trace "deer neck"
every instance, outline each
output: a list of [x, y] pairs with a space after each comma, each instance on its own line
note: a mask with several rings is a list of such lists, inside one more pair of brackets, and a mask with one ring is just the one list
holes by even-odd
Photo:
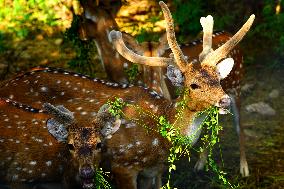
[[127, 78], [124, 74], [123, 65], [123, 59], [119, 54], [113, 47], [112, 43], [110, 42], [108, 38], [108, 34], [111, 29], [107, 27], [102, 31], [98, 32], [98, 37], [94, 38], [95, 43], [100, 57], [101, 63], [108, 76], [110, 77], [109, 79], [113, 81], [124, 83], [128, 83]]
[[[181, 103], [180, 102], [185, 100], [185, 101], [189, 100], [188, 97], [179, 97], [175, 102], [170, 112], [169, 119], [170, 123], [174, 125], [176, 129], [178, 127], [181, 135], [189, 138], [189, 143], [193, 145], [194, 144], [195, 144], [199, 137], [201, 132], [201, 127], [202, 123], [206, 117], [206, 113], [200, 114], [201, 110], [195, 108], [198, 106], [194, 106], [194, 102], [192, 104], [193, 106], [189, 107], [187, 106], [182, 110], [179, 108], [177, 104]], [[171, 115], [175, 115], [176, 116], [171, 116]]]
[[112, 44], [108, 36], [110, 31], [114, 29], [118, 29], [118, 26], [113, 16], [103, 9], [92, 9], [86, 8], [86, 17], [88, 21], [88, 25], [86, 27], [88, 37], [92, 38], [95, 42], [102, 66], [106, 72], [110, 80], [123, 83], [128, 83], [127, 78], [124, 73], [123, 64], [126, 60], [120, 56], [118, 52], [114, 49]]

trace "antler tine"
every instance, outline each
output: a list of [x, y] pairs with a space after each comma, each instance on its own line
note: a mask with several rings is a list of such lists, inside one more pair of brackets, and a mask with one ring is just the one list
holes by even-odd
[[44, 103], [43, 106], [44, 110], [48, 113], [54, 116], [55, 119], [59, 122], [65, 125], [69, 125], [70, 124], [74, 121], [74, 117], [72, 112], [71, 112], [67, 109], [62, 106], [58, 106], [56, 107], [52, 105], [49, 103]]
[[174, 63], [174, 61], [172, 58], [158, 57], [148, 57], [139, 55], [127, 48], [122, 38], [122, 33], [118, 31], [112, 30], [109, 34], [109, 36], [114, 46], [119, 53], [125, 58], [130, 61], [134, 63], [147, 65], [150, 66], [159, 66], [166, 67], [166, 66]]
[[200, 18], [200, 22], [203, 28], [203, 50], [199, 55], [199, 61], [202, 62], [207, 55], [212, 51], [212, 39], [213, 27], [214, 21], [212, 16], [210, 15], [206, 16], [208, 17], [202, 17]]
[[245, 24], [242, 27], [232, 38], [220, 47], [206, 56], [204, 60], [203, 59], [202, 64], [206, 64], [208, 65], [215, 66], [218, 62], [219, 61], [227, 56], [227, 55], [239, 42], [249, 30], [255, 18], [255, 16], [256, 15], [252, 14]]
[[170, 11], [167, 6], [163, 1], [160, 1], [159, 4], [161, 6], [165, 19], [166, 23], [166, 27], [167, 37], [168, 43], [173, 53], [176, 63], [181, 71], [183, 72], [185, 71], [187, 62], [185, 57], [182, 52], [176, 40], [174, 28], [174, 24]]

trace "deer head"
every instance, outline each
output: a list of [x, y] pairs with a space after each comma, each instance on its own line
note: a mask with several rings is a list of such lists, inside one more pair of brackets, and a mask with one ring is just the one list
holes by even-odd
[[54, 136], [59, 142], [66, 141], [68, 145], [69, 150], [73, 158], [72, 160], [74, 167], [78, 167], [79, 174], [78, 175], [82, 184], [83, 188], [94, 188], [93, 178], [94, 179], [95, 170], [99, 165], [101, 154], [102, 143], [105, 138], [111, 138], [112, 133], [116, 132], [120, 125], [120, 120], [113, 117], [107, 110], [111, 107], [107, 105], [102, 106], [97, 114], [91, 123], [86, 122], [87, 125], [81, 123], [76, 121], [72, 113], [62, 105], [56, 107], [48, 103], [44, 103], [43, 107], [45, 111], [54, 117], [47, 120], [47, 128], [50, 134]]
[[123, 40], [122, 35], [119, 31], [110, 31], [110, 37], [115, 47], [120, 54], [128, 60], [135, 63], [151, 66], [167, 67], [171, 70], [173, 70], [175, 66], [176, 72], [169, 71], [168, 76], [170, 80], [177, 80], [178, 84], [190, 89], [189, 99], [194, 99], [194, 102], [189, 100], [189, 106], [198, 111], [203, 109], [211, 105], [216, 105], [222, 108], [227, 107], [230, 103], [229, 97], [224, 92], [220, 84], [220, 80], [226, 77], [230, 72], [233, 66], [233, 59], [224, 59], [226, 56], [243, 37], [247, 32], [252, 24], [255, 16], [251, 15], [247, 22], [243, 26], [232, 38], [220, 47], [213, 51], [211, 47], [212, 45], [213, 20], [212, 16], [202, 17], [200, 21], [203, 28], [203, 50], [200, 55], [198, 63], [188, 62], [186, 57], [181, 50], [176, 40], [175, 36], [173, 20], [169, 10], [165, 3], [161, 2], [159, 3], [162, 8], [166, 22], [166, 29], [168, 42], [173, 54], [169, 58], [161, 57], [149, 57], [141, 56], [133, 52], [126, 47]]

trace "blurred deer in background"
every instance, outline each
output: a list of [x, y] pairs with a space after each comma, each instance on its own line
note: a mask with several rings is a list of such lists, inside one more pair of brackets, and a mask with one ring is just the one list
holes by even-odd
[[[109, 36], [117, 51], [129, 61], [150, 66], [166, 67], [169, 80], [175, 85], [182, 86], [190, 90], [188, 94], [179, 97], [175, 100], [169, 101], [155, 92], [143, 87], [116, 83], [92, 78], [79, 74], [51, 68], [39, 68], [31, 71], [3, 84], [0, 90], [0, 97], [13, 108], [28, 110], [32, 112], [42, 107], [46, 103], [61, 105], [51, 108], [46, 108], [51, 115], [55, 110], [76, 118], [76, 125], [80, 124], [84, 128], [89, 126], [91, 121], [103, 105], [117, 97], [127, 104], [122, 109], [123, 114], [121, 118], [110, 123], [107, 127], [115, 127], [110, 133], [116, 132], [112, 136], [104, 138], [105, 150], [102, 155], [110, 160], [112, 172], [119, 188], [137, 188], [137, 176], [140, 174], [147, 178], [145, 182], [138, 183], [138, 188], [144, 188], [151, 185], [151, 181], [155, 177], [157, 188], [161, 186], [160, 178], [168, 155], [171, 144], [157, 132], [159, 128], [157, 117], [164, 115], [182, 134], [193, 138], [187, 143], [193, 145], [198, 139], [200, 132], [200, 124], [206, 115], [197, 116], [199, 112], [213, 105], [219, 106], [221, 110], [228, 107], [230, 103], [230, 99], [223, 90], [220, 84], [220, 80], [225, 78], [230, 72], [234, 64], [231, 58], [223, 60], [233, 48], [243, 37], [249, 29], [254, 19], [253, 14], [240, 30], [231, 39], [214, 51], [212, 49], [213, 17], [200, 18], [204, 33], [203, 42], [203, 49], [199, 57], [199, 62], [188, 62], [178, 45], [175, 38], [172, 18], [166, 5], [160, 2], [167, 24], [167, 36], [169, 45], [173, 53], [170, 58], [160, 57], [147, 57], [136, 54], [126, 47], [120, 32], [112, 31]], [[17, 126], [17, 122], [25, 127], [37, 120], [31, 120], [31, 116], [23, 111], [15, 118], [13, 114], [6, 115], [9, 110], [1, 112], [1, 125], [5, 131]], [[180, 118], [176, 120], [177, 105], [183, 99], [190, 100]], [[35, 132], [39, 134], [45, 133], [49, 136], [44, 136], [44, 140], [52, 138], [45, 130], [34, 130], [29, 126], [29, 130], [22, 134], [31, 138], [31, 133]], [[24, 148], [35, 145], [25, 138], [22, 148], [14, 151], [24, 152]], [[141, 108], [142, 112], [149, 112], [156, 116], [148, 116], [137, 110], [137, 106]], [[18, 136], [7, 131], [4, 136], [9, 138]], [[46, 122], [46, 127], [57, 124], [55, 120]], [[147, 132], [144, 127], [139, 126], [139, 124], [146, 125], [154, 132]], [[7, 158], [11, 152], [7, 151], [3, 153], [3, 159]], [[90, 137], [96, 139], [95, 143], [99, 142], [97, 135]], [[46, 161], [46, 157], [40, 157], [38, 161]], [[43, 153], [45, 149], [37, 149], [38, 153]], [[91, 148], [98, 148], [94, 143]], [[89, 172], [89, 168], [82, 172]], [[36, 117], [41, 123], [43, 120]], [[8, 107], [5, 102], [3, 107]], [[101, 155], [95, 155], [96, 159]], [[85, 183], [89, 184], [88, 178]], [[32, 162], [31, 167], [36, 163]], [[16, 168], [11, 169], [16, 172]]]
[[[129, 68], [132, 64], [121, 56], [118, 56], [117, 52], [112, 48], [112, 44], [107, 36], [110, 30], [118, 28], [113, 15], [116, 13], [117, 9], [110, 14], [108, 10], [109, 6], [104, 5], [96, 6], [90, 1], [85, 1], [81, 3], [84, 9], [84, 13], [82, 16], [82, 20], [80, 28], [80, 35], [82, 39], [94, 39], [101, 54], [101, 59], [104, 64], [110, 79], [117, 82], [128, 82], [128, 79], [125, 73], [125, 68]], [[232, 70], [228, 76], [221, 81], [221, 85], [226, 93], [230, 94], [231, 100], [231, 110], [234, 116], [234, 124], [239, 135], [240, 155], [240, 172], [242, 176], [249, 176], [249, 171], [245, 153], [245, 138], [243, 129], [240, 120], [240, 83], [243, 73], [243, 58], [241, 50], [236, 46], [227, 56], [227, 58], [233, 58], [235, 63]], [[173, 85], [167, 76], [167, 69], [163, 67], [154, 67], [139, 64], [140, 75], [137, 76], [137, 84], [146, 86], [160, 94], [165, 98], [171, 100], [176, 98], [175, 92], [177, 87]], [[168, 56], [171, 52], [167, 42], [166, 35], [163, 35], [158, 42], [144, 42], [140, 44], [131, 35], [124, 33], [121, 34], [127, 48], [142, 56]], [[202, 38], [185, 45], [181, 45], [180, 48], [187, 58], [189, 62], [197, 63], [199, 60], [199, 54], [203, 51]], [[223, 31], [221, 32], [214, 32], [212, 35], [212, 49], [216, 49], [222, 45], [232, 37], [232, 35]], [[206, 163], [207, 153], [205, 152], [199, 156], [202, 158], [197, 162], [195, 168], [201, 171]]]

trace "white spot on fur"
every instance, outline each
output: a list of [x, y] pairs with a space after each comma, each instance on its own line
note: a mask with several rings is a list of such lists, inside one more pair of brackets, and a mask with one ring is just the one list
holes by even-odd
[[40, 91], [45, 92], [49, 91], [48, 90], [48, 88], [46, 87], [42, 87], [41, 86]]
[[46, 164], [47, 166], [51, 166], [52, 165], [52, 161], [47, 161]]
[[35, 161], [31, 161], [29, 164], [33, 166], [37, 164], [37, 162]]
[[154, 146], [157, 146], [159, 142], [159, 141], [156, 137], [152, 142], [153, 147]]

